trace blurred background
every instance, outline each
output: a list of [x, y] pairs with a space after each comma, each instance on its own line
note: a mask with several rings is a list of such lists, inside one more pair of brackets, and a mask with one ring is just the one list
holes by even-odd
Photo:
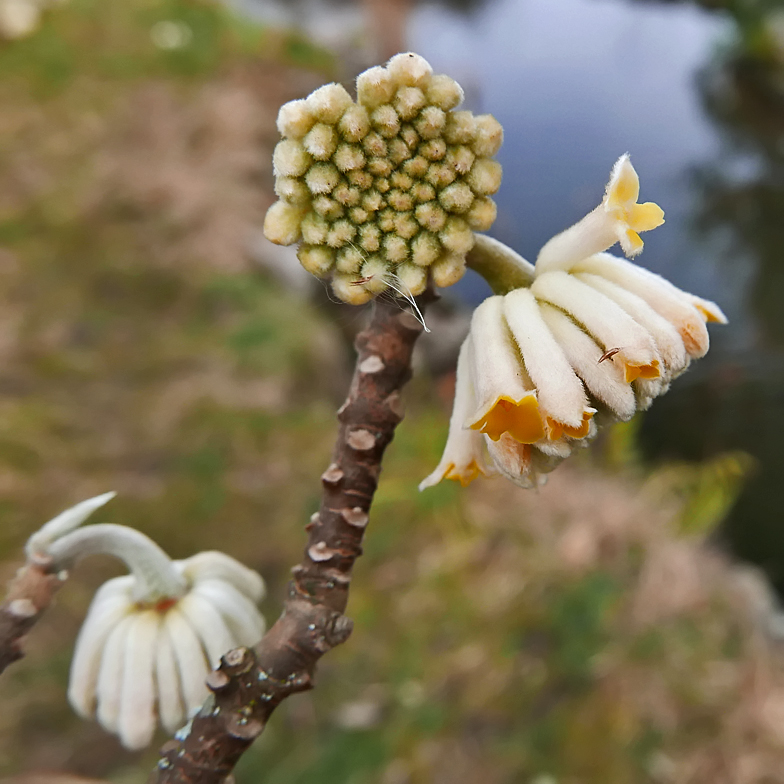
[[[112, 488], [120, 493], [100, 518], [137, 526], [177, 558], [219, 547], [261, 571], [270, 586], [264, 610], [271, 623], [278, 614], [289, 567], [298, 560], [334, 435], [334, 418], [351, 370], [350, 341], [364, 314], [331, 304], [321, 285], [302, 277], [292, 253], [266, 244], [259, 229], [272, 196], [271, 158], [278, 105], [333, 79], [350, 84], [359, 70], [411, 48], [463, 84], [468, 109], [493, 113], [506, 128], [498, 220], [491, 233], [533, 260], [544, 241], [596, 206], [615, 158], [628, 150], [642, 179], [642, 197], [663, 205], [668, 223], [647, 236], [641, 264], [720, 304], [732, 323], [712, 331], [713, 348], [644, 416], [609, 431], [598, 444], [559, 468], [540, 492], [520, 491], [497, 480], [415, 491], [440, 458], [451, 405], [454, 357], [471, 309], [487, 292], [479, 278], [467, 276], [428, 318], [432, 332], [407, 395], [407, 415], [390, 449], [348, 611], [357, 623], [351, 641], [324, 659], [316, 691], [287, 701], [236, 771], [237, 784], [405, 784], [486, 782], [490, 784], [773, 784], [784, 781], [784, 627], [777, 594], [784, 591], [784, 527], [777, 493], [784, 470], [784, 256], [784, 8], [779, 0], [640, 2], [628, 0], [467, 0], [434, 4], [402, 0], [239, 0], [231, 5], [200, 0], [0, 0], [0, 578], [13, 575], [28, 535], [65, 506]], [[0, 679], [0, 781], [56, 782], [51, 771], [127, 784], [145, 781], [156, 751], [132, 754], [68, 708], [64, 691], [74, 638], [95, 587], [120, 569], [99, 559], [80, 565], [28, 642], [28, 656]]]

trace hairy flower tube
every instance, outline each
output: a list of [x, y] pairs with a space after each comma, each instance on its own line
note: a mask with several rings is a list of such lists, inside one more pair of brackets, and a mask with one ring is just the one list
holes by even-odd
[[172, 733], [201, 705], [207, 695], [205, 679], [210, 669], [231, 649], [258, 643], [266, 625], [256, 606], [265, 593], [262, 577], [227, 555], [217, 552], [203, 552], [182, 561], [171, 561], [157, 545], [137, 530], [117, 525], [94, 525], [76, 530], [89, 514], [115, 495], [111, 493], [77, 504], [47, 524], [28, 541], [28, 555], [51, 558], [56, 568], [65, 568], [86, 555], [100, 553], [113, 555], [124, 561], [132, 573], [109, 580], [97, 591], [77, 640], [69, 680], [68, 697], [75, 711], [85, 718], [95, 717], [104, 728], [117, 735], [127, 748], [138, 749], [150, 745], [158, 722]]
[[454, 406], [445, 451], [437, 469], [420, 484], [421, 490], [449, 477], [466, 485], [479, 474], [500, 473], [523, 487], [535, 486], [577, 446], [585, 445], [595, 434], [599, 423], [628, 419], [669, 389], [670, 382], [684, 371], [692, 359], [704, 356], [710, 344], [705, 322], [727, 322], [717, 305], [680, 290], [658, 275], [604, 252], [617, 241], [628, 255], [636, 255], [643, 248], [639, 233], [663, 224], [663, 212], [655, 203], [638, 204], [639, 179], [626, 154], [615, 164], [602, 203], [584, 219], [546, 243], [533, 266], [500, 243], [483, 238], [475, 252], [486, 257], [477, 268], [505, 265], [517, 284], [508, 291], [488, 298], [476, 310], [458, 361]]
[[279, 109], [278, 128], [284, 139], [276, 146], [273, 159], [277, 199], [265, 216], [264, 233], [273, 242], [287, 246], [299, 242], [298, 256], [305, 269], [319, 277], [332, 276], [332, 289], [341, 300], [358, 305], [388, 288], [415, 295], [423, 292], [430, 276], [437, 286], [450, 286], [464, 275], [466, 253], [474, 246], [474, 231], [486, 231], [496, 218], [496, 207], [491, 197], [501, 185], [501, 166], [492, 159], [501, 146], [504, 131], [491, 115], [474, 116], [470, 111], [456, 111], [464, 96], [461, 87], [447, 75], [435, 75], [423, 57], [407, 52], [393, 57], [385, 67], [374, 67], [357, 76], [357, 102], [338, 84], [325, 85], [303, 100], [291, 101]]

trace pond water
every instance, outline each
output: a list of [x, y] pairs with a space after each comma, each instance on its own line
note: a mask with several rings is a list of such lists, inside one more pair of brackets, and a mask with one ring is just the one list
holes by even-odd
[[[467, 108], [496, 115], [505, 128], [505, 143], [498, 157], [504, 167], [504, 183], [498, 195], [499, 217], [491, 233], [533, 261], [541, 244], [598, 204], [611, 166], [620, 154], [629, 151], [642, 180], [641, 200], [654, 200], [666, 210], [667, 224], [645, 236], [645, 251], [637, 261], [686, 289], [720, 303], [732, 327], [712, 327], [712, 352], [674, 385], [645, 417], [641, 434], [650, 457], [697, 459], [738, 448], [754, 455], [758, 465], [724, 529], [734, 551], [764, 565], [780, 589], [784, 588], [784, 528], [777, 495], [784, 464], [780, 443], [784, 430], [784, 312], [778, 294], [784, 295], [784, 257], [779, 255], [784, 230], [784, 108], [753, 94], [723, 66], [724, 51], [733, 31], [730, 19], [692, 5], [598, 0], [489, 0], [459, 12], [442, 5], [417, 5], [408, 20], [409, 47], [425, 56], [437, 71], [449, 73], [465, 87]], [[244, 0], [255, 15], [276, 14], [279, 21], [305, 19], [310, 33], [344, 45], [362, 21], [353, 6], [304, 0], [291, 4]], [[487, 292], [481, 279], [467, 276], [459, 285], [460, 295], [477, 303]]]

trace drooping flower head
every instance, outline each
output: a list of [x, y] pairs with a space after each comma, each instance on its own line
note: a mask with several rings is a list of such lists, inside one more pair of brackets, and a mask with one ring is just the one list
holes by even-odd
[[206, 676], [223, 654], [236, 647], [257, 644], [265, 630], [264, 620], [256, 606], [264, 594], [264, 583], [260, 575], [220, 552], [203, 552], [182, 561], [171, 561], [157, 545], [138, 531], [119, 525], [94, 525], [76, 530], [91, 513], [115, 495], [110, 493], [78, 504], [48, 523], [28, 540], [27, 555], [49, 557], [56, 568], [65, 568], [86, 555], [100, 553], [115, 555], [127, 564], [131, 574], [109, 580], [96, 593], [76, 643], [67, 694], [74, 709], [85, 718], [96, 717], [105, 729], [118, 735], [125, 746], [134, 750], [150, 744], [158, 721], [168, 732], [175, 732], [207, 697]]
[[708, 352], [709, 340], [705, 322], [727, 322], [717, 305], [682, 291], [658, 275], [604, 252], [617, 241], [630, 257], [642, 251], [640, 234], [663, 223], [663, 211], [653, 203], [638, 204], [639, 181], [627, 154], [615, 164], [602, 203], [585, 218], [546, 243], [533, 266], [497, 241], [477, 237], [477, 266], [505, 267], [506, 280], [514, 280], [505, 293], [490, 297], [477, 308], [458, 362], [455, 401], [446, 448], [438, 468], [419, 485], [423, 489], [447, 477], [466, 484], [480, 473], [500, 473], [526, 488], [536, 484], [577, 446], [585, 445], [597, 431], [597, 422], [628, 420], [639, 409], [646, 409], [692, 361]]
[[303, 100], [291, 101], [279, 109], [278, 128], [283, 138], [274, 151], [275, 189], [279, 199], [267, 212], [263, 231], [272, 242], [288, 245], [299, 242], [298, 255], [303, 267], [318, 277], [332, 276], [333, 291], [343, 301], [358, 304], [389, 288], [401, 287], [415, 295], [424, 291], [429, 275], [438, 286], [449, 286], [461, 278], [465, 270], [465, 256], [474, 244], [474, 231], [486, 231], [495, 220], [496, 208], [491, 196], [501, 184], [501, 166], [492, 159], [502, 144], [502, 127], [492, 116], [456, 110], [463, 98], [462, 88], [447, 75], [435, 75], [423, 57], [407, 52], [393, 57], [386, 67], [373, 67], [357, 77], [357, 102], [338, 84], [325, 85]]

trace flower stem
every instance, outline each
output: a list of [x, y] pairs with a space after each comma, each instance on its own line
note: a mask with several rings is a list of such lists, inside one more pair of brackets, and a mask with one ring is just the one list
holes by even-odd
[[475, 234], [475, 244], [473, 248], [467, 255], [466, 260], [467, 266], [483, 277], [490, 286], [494, 294], [503, 295], [517, 288], [530, 287], [534, 278], [534, 267], [520, 255], [501, 242], [488, 236], [480, 234]]

